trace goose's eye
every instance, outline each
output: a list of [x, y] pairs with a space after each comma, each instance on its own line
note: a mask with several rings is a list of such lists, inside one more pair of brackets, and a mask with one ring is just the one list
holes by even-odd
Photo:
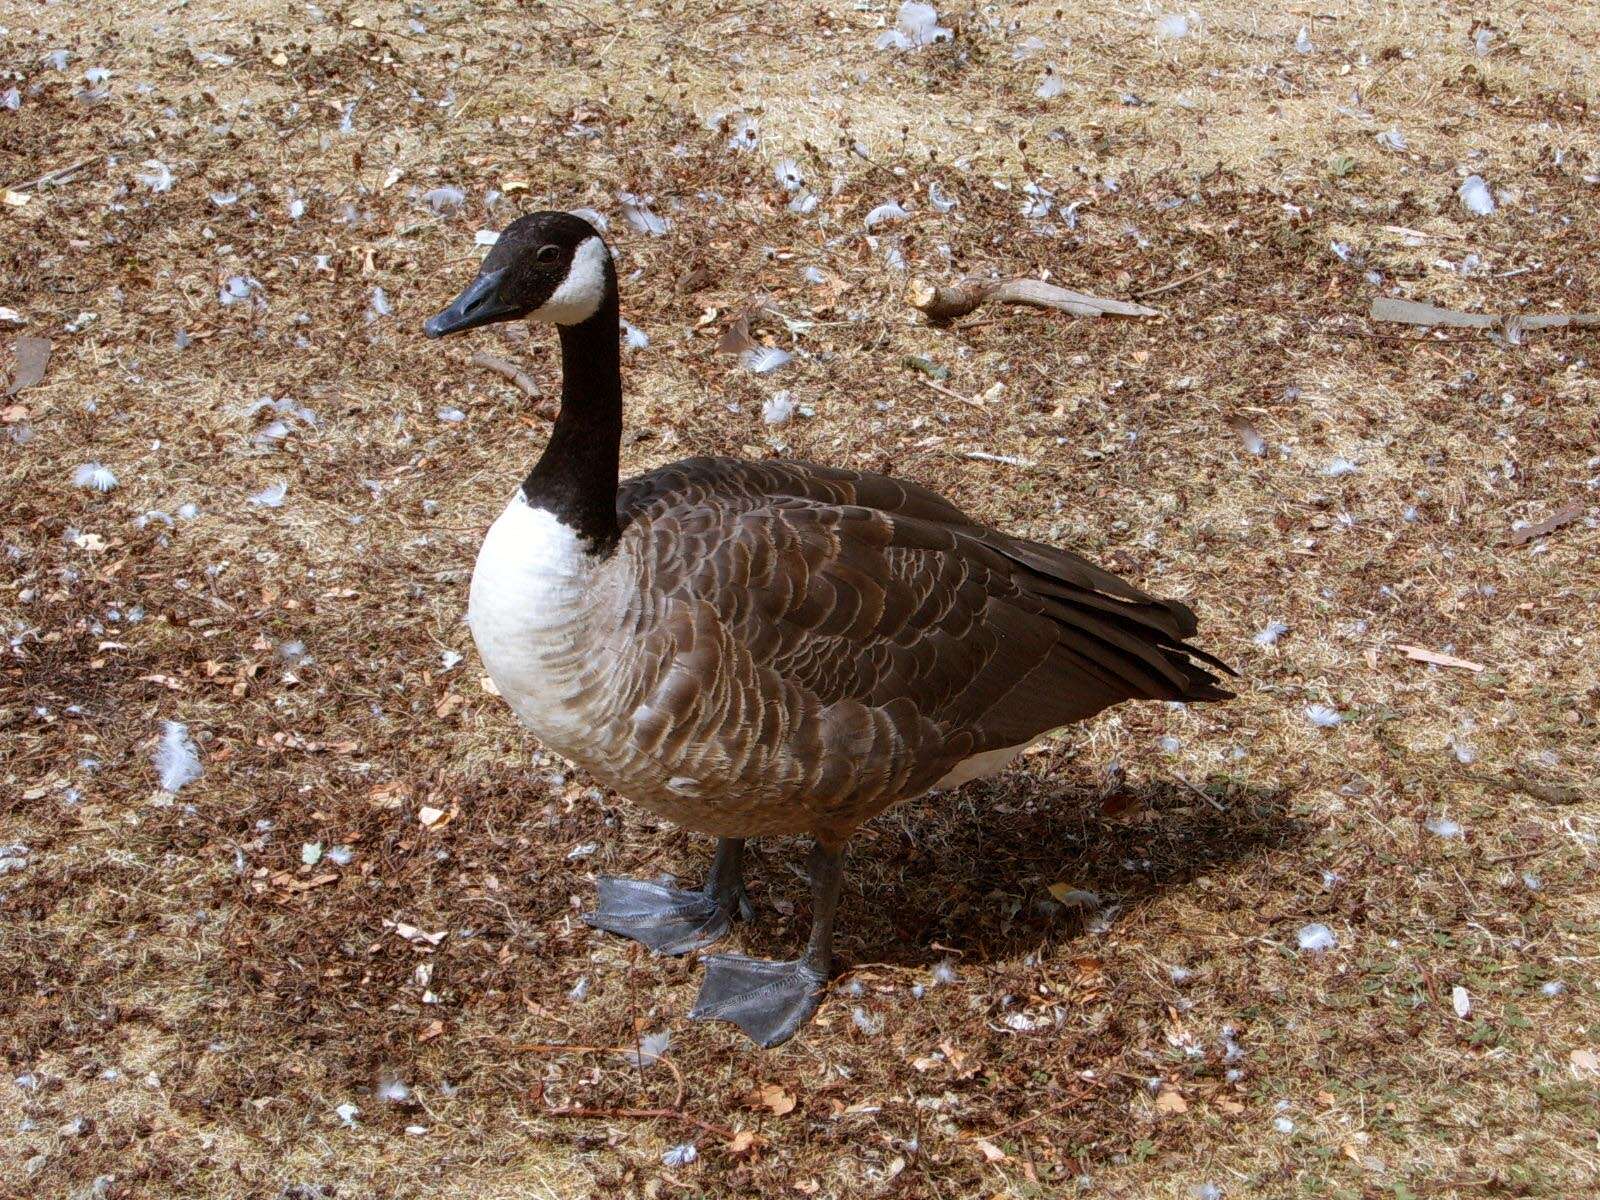
[[541, 263], [555, 263], [559, 257], [560, 252], [558, 247], [554, 245], [545, 245], [540, 247], [536, 254], [536, 259]]

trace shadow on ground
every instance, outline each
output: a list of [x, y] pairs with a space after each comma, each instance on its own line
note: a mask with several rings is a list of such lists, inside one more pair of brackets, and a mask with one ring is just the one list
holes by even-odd
[[[957, 797], [930, 797], [901, 807], [860, 832], [851, 845], [837, 944], [842, 966], [879, 962], [902, 966], [932, 965], [953, 951], [970, 964], [1011, 961], [1082, 934], [1095, 919], [1123, 925], [1170, 889], [1187, 887], [1205, 875], [1243, 871], [1259, 857], [1303, 843], [1316, 830], [1291, 814], [1285, 790], [1221, 789], [1208, 800], [1182, 785], [1154, 782], [1118, 791], [1110, 800], [1036, 780], [991, 786], [974, 785]], [[798, 872], [806, 851], [803, 842], [787, 840], [753, 845], [747, 872], [759, 916], [738, 934], [747, 953], [790, 958], [802, 944], [810, 914], [809, 897]], [[1097, 895], [1105, 906], [1095, 912], [1059, 903], [1050, 895], [1050, 884]]]

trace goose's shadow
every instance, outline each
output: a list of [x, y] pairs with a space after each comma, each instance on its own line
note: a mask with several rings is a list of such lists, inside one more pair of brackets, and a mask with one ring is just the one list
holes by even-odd
[[[1290, 814], [1286, 792], [1232, 787], [1209, 799], [1176, 783], [1154, 782], [1123, 790], [1112, 803], [1038, 779], [1020, 787], [971, 785], [954, 795], [928, 797], [896, 808], [859, 832], [851, 844], [836, 943], [840, 966], [873, 962], [923, 967], [938, 961], [948, 948], [976, 962], [1005, 961], [1080, 935], [1089, 920], [1125, 921], [1166, 891], [1304, 841], [1316, 830]], [[804, 858], [804, 844], [787, 841], [761, 844], [749, 866], [759, 917], [740, 934], [747, 954], [791, 958], [804, 940], [811, 905], [798, 869]], [[1090, 914], [1056, 903], [1049, 890], [1053, 883], [1096, 894], [1107, 907]]]

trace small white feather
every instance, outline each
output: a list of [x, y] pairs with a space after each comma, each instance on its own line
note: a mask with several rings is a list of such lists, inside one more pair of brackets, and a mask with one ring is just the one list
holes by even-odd
[[571, 214], [588, 222], [597, 232], [604, 233], [609, 230], [609, 221], [604, 215], [594, 208], [586, 207], [569, 210]]
[[1307, 718], [1313, 724], [1319, 727], [1328, 728], [1336, 727], [1342, 723], [1343, 717], [1337, 710], [1327, 705], [1314, 704], [1307, 707], [1305, 711]]
[[746, 349], [741, 357], [742, 364], [749, 370], [757, 374], [767, 374], [779, 369], [791, 361], [792, 355], [780, 348], [757, 346]]
[[650, 207], [648, 198], [638, 196], [632, 193], [622, 192], [617, 195], [624, 217], [635, 231], [653, 236], [663, 236], [671, 227], [671, 221], [667, 218], [657, 215]]
[[1338, 945], [1338, 938], [1329, 927], [1320, 923], [1311, 923], [1300, 928], [1297, 935], [1297, 944], [1302, 951], [1318, 953], [1334, 950]]
[[1190, 32], [1190, 21], [1183, 13], [1165, 15], [1160, 18], [1157, 26], [1159, 35], [1163, 38], [1176, 40], [1186, 38]]
[[1046, 73], [1036, 89], [1035, 94], [1037, 98], [1048, 100], [1061, 96], [1065, 90], [1064, 80], [1060, 73], [1052, 68], [1047, 68]]
[[466, 202], [466, 194], [464, 190], [452, 185], [445, 185], [431, 189], [424, 193], [420, 199], [435, 213], [440, 215], [458, 210]]
[[1486, 183], [1479, 175], [1473, 174], [1466, 178], [1458, 190], [1458, 194], [1464, 206], [1474, 215], [1485, 216], [1492, 214], [1495, 210], [1495, 201]]
[[88, 462], [78, 466], [73, 472], [73, 484], [78, 487], [103, 493], [111, 491], [118, 486], [118, 479], [110, 469], [97, 462]]
[[696, 1162], [699, 1156], [697, 1147], [692, 1143], [682, 1143], [672, 1147], [663, 1153], [661, 1161], [663, 1165], [671, 1169], [678, 1169]]
[[165, 192], [171, 189], [173, 182], [172, 171], [163, 163], [157, 159], [143, 160], [141, 165], [145, 170], [135, 175], [135, 179], [155, 193]]
[[784, 424], [792, 418], [795, 408], [790, 392], [785, 389], [774, 394], [764, 402], [762, 410], [763, 421], [769, 425], [775, 426]]
[[287, 491], [287, 483], [283, 481], [278, 481], [253, 494], [248, 497], [248, 503], [262, 507], [275, 508], [283, 506]]
[[623, 1057], [630, 1065], [642, 1068], [651, 1066], [667, 1051], [671, 1038], [670, 1031], [663, 1031], [648, 1035], [641, 1039], [636, 1047], [623, 1051]]
[[910, 215], [898, 201], [889, 201], [874, 208], [866, 215], [865, 222], [867, 229], [872, 229], [881, 224], [902, 220]]
[[173, 793], [200, 778], [203, 772], [197, 749], [189, 734], [188, 727], [183, 723], [169, 720], [165, 722], [163, 736], [155, 751], [153, 759], [163, 791]]

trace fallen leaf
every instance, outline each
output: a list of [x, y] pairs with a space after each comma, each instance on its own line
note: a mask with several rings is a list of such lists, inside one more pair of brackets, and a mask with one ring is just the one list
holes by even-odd
[[1158, 1112], [1176, 1115], [1184, 1113], [1188, 1110], [1188, 1104], [1177, 1090], [1169, 1087], [1164, 1087], [1157, 1096], [1155, 1106]]
[[753, 1100], [756, 1105], [766, 1108], [775, 1115], [781, 1116], [793, 1111], [797, 1103], [796, 1098], [779, 1084], [767, 1084], [757, 1089], [753, 1094]]
[[727, 1144], [727, 1149], [730, 1154], [737, 1157], [753, 1151], [757, 1144], [757, 1136], [754, 1132], [747, 1130], [741, 1130], [736, 1132]]
[[27, 388], [34, 386], [43, 380], [53, 347], [50, 339], [34, 337], [18, 337], [11, 346], [16, 363], [16, 369], [7, 390], [6, 395], [15, 395]]
[[418, 810], [418, 820], [426, 827], [431, 827], [435, 825], [446, 815], [444, 810], [424, 805]]
[[756, 346], [749, 329], [751, 310], [747, 309], [725, 329], [716, 346], [715, 353], [738, 355]]
[[1049, 892], [1054, 899], [1066, 908], [1090, 911], [1099, 908], [1101, 903], [1099, 896], [1094, 892], [1073, 888], [1063, 882], [1049, 884]]
[[1461, 668], [1475, 673], [1485, 670], [1483, 665], [1472, 661], [1410, 644], [1396, 644], [1395, 649], [1403, 652], [1408, 659], [1448, 667]]
[[1004, 1161], [1008, 1156], [1005, 1152], [991, 1142], [985, 1139], [978, 1139], [975, 1144], [987, 1162], [994, 1163]]
[[1231, 1116], [1241, 1115], [1245, 1110], [1244, 1105], [1231, 1099], [1225, 1097], [1216, 1099], [1214, 1106], [1221, 1112]]

